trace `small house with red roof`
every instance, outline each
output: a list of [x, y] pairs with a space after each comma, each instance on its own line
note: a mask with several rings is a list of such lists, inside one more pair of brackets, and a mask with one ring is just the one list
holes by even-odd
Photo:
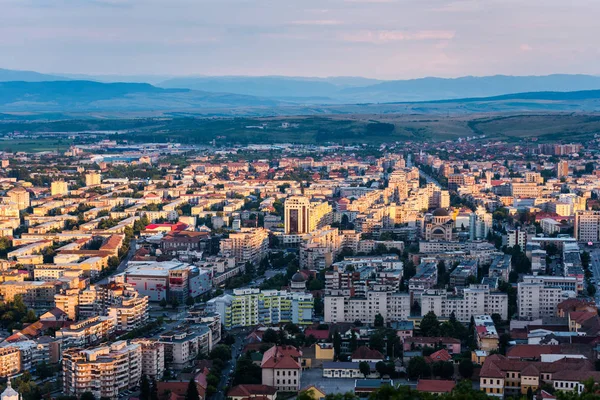
[[285, 345], [280, 346], [274, 346], [265, 352], [261, 363], [262, 373], [262, 384], [272, 386], [279, 390], [287, 392], [297, 392], [300, 388], [300, 382], [302, 371], [302, 352], [293, 346]]
[[453, 390], [455, 386], [455, 382], [451, 380], [440, 380], [420, 379], [417, 384], [416, 391], [423, 392], [440, 395], [444, 394], [449, 393]]
[[446, 349], [442, 349], [435, 352], [430, 355], [425, 357], [425, 361], [428, 363], [432, 364], [438, 362], [445, 362], [450, 361], [452, 360], [452, 356], [450, 355]]
[[382, 353], [374, 349], [370, 349], [369, 347], [365, 346], [360, 346], [352, 353], [351, 358], [353, 362], [376, 362], [381, 361], [385, 358]]
[[275, 387], [259, 384], [243, 384], [232, 387], [227, 393], [227, 397], [232, 400], [260, 399], [267, 400], [274, 400], [277, 396], [277, 390]]

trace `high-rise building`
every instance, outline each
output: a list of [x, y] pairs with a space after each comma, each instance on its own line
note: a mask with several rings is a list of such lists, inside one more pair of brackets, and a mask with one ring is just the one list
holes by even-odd
[[557, 167], [557, 176], [559, 179], [563, 177], [567, 177], [569, 174], [569, 166], [568, 161], [564, 160], [562, 160], [558, 162]]
[[153, 379], [157, 380], [161, 379], [165, 371], [165, 367], [164, 344], [158, 341], [150, 339], [136, 339], [131, 341], [133, 343], [141, 345], [142, 353], [142, 373]]
[[51, 184], [51, 195], [54, 196], [63, 196], [68, 194], [68, 186], [67, 182], [61, 181], [53, 181]]
[[7, 192], [8, 197], [10, 202], [15, 203], [20, 211], [27, 209], [30, 205], [30, 195], [28, 191], [24, 188], [20, 186], [17, 186]]
[[326, 202], [316, 201], [312, 201], [303, 196], [294, 196], [286, 199], [284, 206], [284, 225], [286, 234], [303, 234], [310, 233], [315, 230], [331, 223], [332, 207]]
[[142, 348], [141, 344], [129, 343], [125, 341], [118, 341], [109, 345], [86, 349], [79, 348], [67, 350], [63, 353], [63, 390], [65, 394], [79, 396], [86, 392], [90, 392], [98, 398], [102, 397], [116, 399], [119, 393], [135, 387], [139, 384], [142, 374]]
[[85, 180], [86, 186], [91, 186], [100, 185], [101, 183], [101, 174], [97, 172], [93, 171], [91, 171], [85, 175]]
[[519, 319], [530, 320], [545, 317], [550, 317], [556, 315], [557, 305], [570, 296], [575, 296], [577, 292], [577, 285], [576, 278], [566, 277], [525, 276], [522, 282], [518, 283], [518, 301]]
[[587, 210], [585, 211], [578, 211], [575, 215], [574, 234], [577, 241], [584, 242], [589, 242], [596, 243], [600, 241], [600, 211], [595, 211]]
[[236, 263], [241, 263], [252, 262], [257, 263], [265, 257], [268, 249], [268, 234], [266, 230], [261, 228], [243, 228], [240, 232], [230, 233], [229, 238], [220, 240], [220, 253], [226, 256], [234, 256]]

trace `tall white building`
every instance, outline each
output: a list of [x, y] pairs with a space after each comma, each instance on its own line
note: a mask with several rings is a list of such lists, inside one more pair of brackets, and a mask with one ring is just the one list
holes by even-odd
[[410, 316], [410, 295], [406, 293], [401, 293], [385, 291], [367, 291], [366, 295], [360, 297], [338, 296], [325, 296], [324, 301], [324, 321], [328, 323], [347, 322], [361, 321], [365, 323], [373, 323], [376, 315], [381, 314], [385, 321], [399, 321], [404, 320]]
[[580, 242], [589, 242], [596, 243], [600, 241], [600, 211], [595, 211], [588, 210], [584, 211], [578, 211], [575, 215], [575, 223], [574, 228], [575, 238]]
[[432, 310], [437, 316], [448, 317], [453, 313], [458, 321], [463, 322], [469, 322], [472, 315], [487, 314], [499, 314], [505, 321], [508, 317], [508, 297], [506, 293], [491, 291], [488, 285], [471, 285], [462, 291], [462, 295], [454, 295], [444, 290], [429, 290], [424, 292], [421, 296], [421, 314], [425, 315]]
[[228, 238], [220, 241], [220, 253], [225, 256], [234, 256], [236, 263], [252, 262], [257, 263], [265, 257], [268, 249], [268, 234], [266, 230], [262, 228], [243, 228], [240, 232], [234, 233], [230, 233]]
[[577, 290], [577, 279], [573, 277], [533, 276], [525, 276], [522, 282], [518, 283], [518, 295], [517, 299], [520, 319], [531, 320], [543, 317], [550, 317], [556, 315], [556, 306], [567, 297], [575, 297]]

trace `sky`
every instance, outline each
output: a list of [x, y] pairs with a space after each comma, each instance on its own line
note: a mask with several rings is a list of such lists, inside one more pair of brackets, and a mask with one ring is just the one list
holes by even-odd
[[600, 0], [0, 0], [0, 68], [62, 73], [136, 75], [149, 74], [175, 76], [203, 75], [360, 76], [383, 79], [404, 79], [428, 76], [453, 77], [469, 75], [542, 75], [554, 73], [600, 74], [600, 25], [597, 21], [600, 10]]

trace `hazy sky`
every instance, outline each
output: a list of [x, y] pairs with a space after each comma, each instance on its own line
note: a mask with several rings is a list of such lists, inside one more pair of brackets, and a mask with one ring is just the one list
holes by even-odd
[[23, 69], [40, 71], [100, 74], [232, 75], [361, 76], [380, 78], [402, 78], [499, 74], [600, 73], [600, 0], [195, 0], [0, 0], [0, 68]]

